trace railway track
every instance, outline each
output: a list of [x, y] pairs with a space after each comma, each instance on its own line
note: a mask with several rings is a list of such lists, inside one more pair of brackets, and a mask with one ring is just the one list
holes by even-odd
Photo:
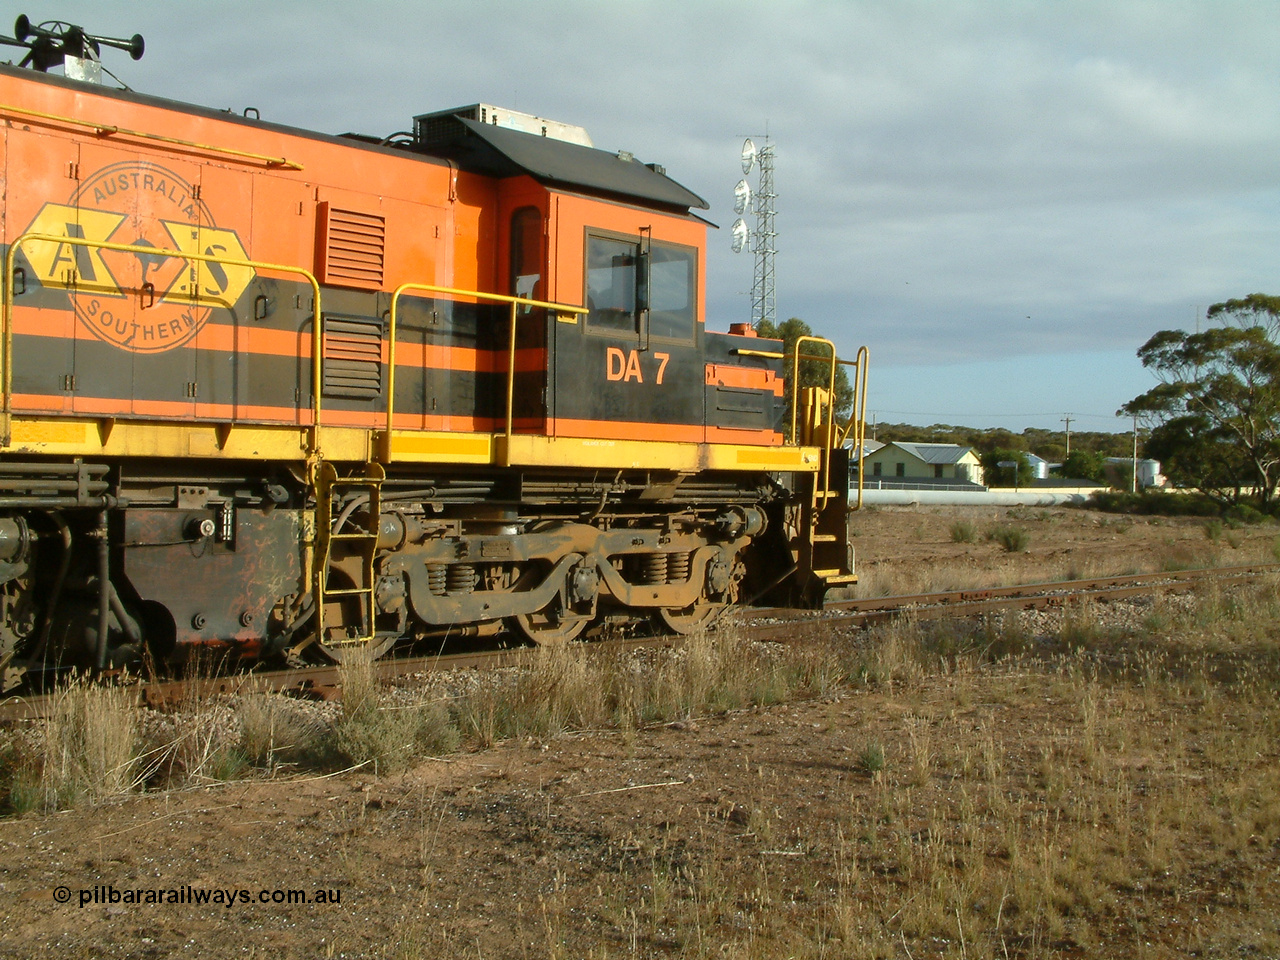
[[788, 630], [793, 632], [797, 622], [849, 622], [864, 626], [909, 614], [919, 619], [963, 618], [1008, 609], [1046, 609], [1094, 601], [1106, 601], [1189, 588], [1198, 583], [1213, 581], [1231, 584], [1248, 582], [1262, 576], [1280, 572], [1280, 564], [1254, 564], [1247, 565], [1038, 583], [995, 588], [987, 588], [831, 602], [819, 613], [808, 611], [784, 611], [773, 617], [762, 610], [750, 626], [754, 639], [784, 641]]
[[[1045, 609], [1188, 589], [1210, 581], [1232, 585], [1247, 583], [1280, 571], [1280, 564], [1249, 565], [1030, 584], [1014, 586], [830, 602], [822, 612], [776, 608], [751, 611], [738, 624], [752, 639], [770, 642], [800, 642], [803, 627], [860, 627], [907, 615], [920, 619], [966, 618], [1003, 610]], [[327, 699], [340, 695], [340, 673], [335, 665], [274, 670], [257, 670], [204, 678], [135, 683], [139, 706], [162, 708], [180, 704], [184, 699], [255, 692], [277, 692]], [[508, 649], [381, 659], [374, 664], [376, 677], [386, 682], [437, 671], [496, 668], [522, 665], [537, 647], [526, 646]], [[10, 696], [0, 704], [0, 722], [39, 718], [47, 712], [52, 698], [48, 695]], [[604, 639], [597, 644], [621, 650], [674, 645], [679, 636]]]

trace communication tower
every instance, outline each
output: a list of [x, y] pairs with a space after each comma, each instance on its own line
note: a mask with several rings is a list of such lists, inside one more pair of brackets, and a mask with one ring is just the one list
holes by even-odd
[[[776, 245], [774, 169], [775, 152], [767, 134], [760, 148], [749, 138], [744, 143], [741, 157], [744, 176], [735, 189], [734, 213], [743, 214], [753, 210], [756, 220], [755, 230], [750, 229], [741, 215], [734, 223], [731, 233], [731, 243], [734, 253], [740, 252], [749, 246], [755, 258], [752, 292], [751, 321], [754, 327], [767, 320], [776, 324], [776, 302], [775, 267]], [[758, 185], [753, 192], [746, 178], [757, 165], [759, 169]]]

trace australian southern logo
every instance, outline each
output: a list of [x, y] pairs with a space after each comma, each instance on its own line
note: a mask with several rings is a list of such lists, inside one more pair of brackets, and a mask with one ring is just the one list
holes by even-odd
[[[256, 275], [252, 268], [220, 262], [191, 259], [192, 254], [235, 260], [249, 259], [235, 231], [217, 227], [212, 213], [184, 178], [160, 166], [139, 162], [124, 162], [102, 168], [83, 181], [66, 204], [45, 204], [26, 232], [66, 238], [65, 242], [27, 242], [22, 249], [43, 286], [67, 290], [79, 321], [98, 338], [132, 352], [161, 353], [190, 342], [216, 309], [232, 308]], [[129, 251], [103, 249], [101, 242], [137, 248]]]

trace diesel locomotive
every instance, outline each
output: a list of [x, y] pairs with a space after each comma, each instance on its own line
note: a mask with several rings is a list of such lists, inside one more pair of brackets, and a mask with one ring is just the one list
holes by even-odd
[[[593, 624], [648, 624], [683, 634], [732, 605], [767, 597], [812, 605], [856, 576], [847, 535], [847, 442], [861, 440], [866, 351], [852, 364], [859, 403], [848, 423], [834, 421], [835, 348], [825, 339], [802, 340], [789, 354], [742, 323], [714, 333], [705, 316], [706, 203], [654, 164], [594, 147], [584, 129], [483, 104], [414, 117], [411, 130], [389, 136], [327, 135], [97, 84], [103, 45], [142, 55], [142, 37], [114, 41], [65, 24], [33, 25], [22, 17], [10, 42], [29, 49], [22, 65], [0, 65], [0, 221], [4, 252], [0, 355], [0, 660], [7, 682], [55, 663], [110, 667], [148, 656], [165, 663], [210, 646], [238, 657], [307, 660], [381, 655], [399, 642], [511, 629], [539, 643], [572, 640]], [[801, 358], [821, 357], [827, 386], [798, 388]]]

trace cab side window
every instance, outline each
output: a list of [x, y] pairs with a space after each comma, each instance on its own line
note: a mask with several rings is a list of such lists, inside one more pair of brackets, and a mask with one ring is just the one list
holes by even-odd
[[696, 252], [692, 249], [654, 241], [651, 252], [650, 275], [650, 305], [649, 328], [651, 337], [668, 339], [689, 340], [693, 338], [695, 317], [696, 263]]
[[588, 234], [586, 281], [589, 328], [597, 331], [636, 334], [658, 339], [691, 342], [694, 338], [696, 291], [696, 249], [658, 241], [649, 242]]
[[636, 296], [637, 290], [637, 269], [640, 258], [640, 243], [589, 235], [587, 245], [587, 286], [588, 326], [596, 329], [635, 333], [637, 329]]

